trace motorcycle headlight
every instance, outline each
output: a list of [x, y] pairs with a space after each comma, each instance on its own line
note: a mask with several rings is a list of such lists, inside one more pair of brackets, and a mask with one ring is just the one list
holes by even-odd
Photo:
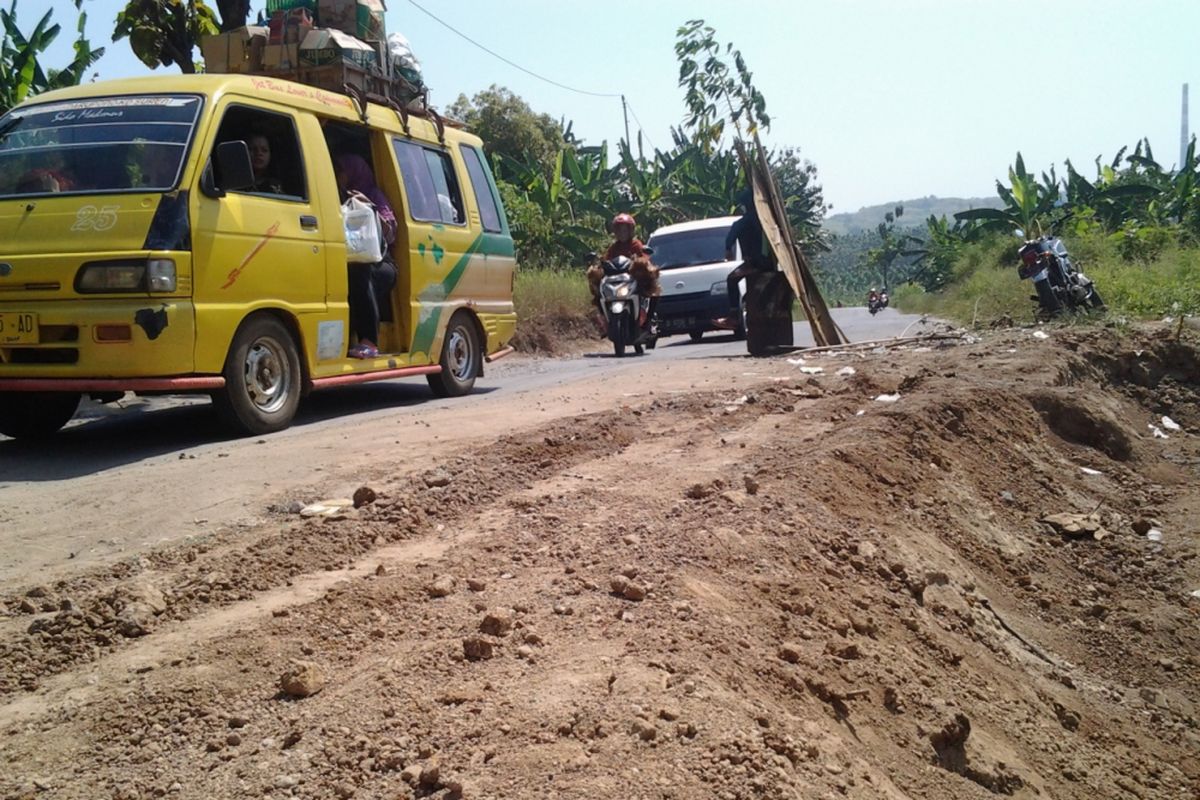
[[615, 297], [624, 298], [628, 297], [632, 289], [631, 284], [627, 283], [617, 287], [615, 291]]
[[619, 314], [623, 312], [625, 308], [625, 303], [622, 301], [617, 301], [613, 303], [610, 308], [613, 314]]
[[710, 288], [710, 295], [716, 296], [719, 295], [726, 295], [728, 291], [727, 283], [724, 281], [720, 281], [712, 284]]

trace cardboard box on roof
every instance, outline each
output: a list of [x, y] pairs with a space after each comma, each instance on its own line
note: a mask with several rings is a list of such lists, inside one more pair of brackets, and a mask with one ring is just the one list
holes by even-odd
[[326, 28], [333, 28], [365, 41], [386, 41], [386, 29], [384, 16], [386, 9], [385, 0], [317, 0], [317, 18], [320, 25]]
[[342, 62], [347, 62], [365, 69], [375, 66], [379, 57], [377, 49], [339, 30], [324, 28], [320, 28], [309, 32], [300, 46], [300, 61], [303, 66], [321, 66]]
[[295, 69], [300, 65], [300, 58], [299, 51], [301, 46], [297, 43], [290, 44], [268, 44], [264, 49], [262, 63], [263, 70], [268, 72]]
[[206, 36], [201, 39], [201, 49], [207, 71], [211, 73], [245, 73], [258, 71], [261, 67], [269, 29], [264, 26], [245, 26], [224, 33]]

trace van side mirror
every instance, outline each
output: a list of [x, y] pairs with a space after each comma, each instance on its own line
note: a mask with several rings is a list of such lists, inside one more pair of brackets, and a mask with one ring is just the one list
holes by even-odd
[[219, 143], [216, 152], [216, 160], [220, 178], [215, 187], [219, 192], [247, 190], [253, 187], [255, 182], [253, 168], [246, 141], [241, 140]]

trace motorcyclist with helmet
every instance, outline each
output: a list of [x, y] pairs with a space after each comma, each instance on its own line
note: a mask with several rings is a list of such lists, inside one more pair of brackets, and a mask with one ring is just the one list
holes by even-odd
[[[635, 235], [636, 222], [633, 216], [627, 213], [619, 213], [612, 220], [611, 227], [615, 240], [601, 257], [607, 262], [622, 256], [631, 259], [630, 275], [637, 281], [639, 295], [649, 298], [649, 308], [642, 332], [643, 337], [653, 334], [655, 312], [661, 291], [658, 269], [651, 262], [646, 247]], [[586, 272], [597, 313], [594, 319], [603, 338], [607, 332], [607, 326], [601, 307], [599, 286], [604, 276], [603, 268], [597, 263], [593, 263]]]

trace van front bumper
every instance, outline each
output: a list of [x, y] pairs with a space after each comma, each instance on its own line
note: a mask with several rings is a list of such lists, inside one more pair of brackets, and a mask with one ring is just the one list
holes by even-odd
[[[179, 387], [157, 385], [181, 379], [211, 381], [218, 376], [194, 376], [195, 318], [192, 301], [143, 297], [114, 300], [73, 300], [68, 303], [48, 302], [0, 303], [0, 314], [36, 315], [37, 336], [27, 341], [0, 341], [0, 389], [8, 391], [79, 391], [154, 390]], [[81, 388], [69, 390], [63, 380]], [[32, 382], [54, 381], [53, 387]]]

